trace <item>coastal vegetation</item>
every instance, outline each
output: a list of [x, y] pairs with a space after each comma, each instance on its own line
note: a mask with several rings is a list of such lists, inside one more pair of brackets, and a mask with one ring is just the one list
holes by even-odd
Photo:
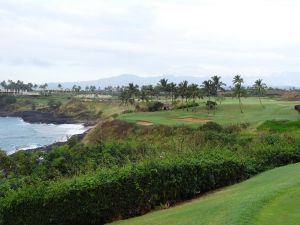
[[[80, 122], [93, 127], [83, 139], [72, 137], [63, 145], [55, 145], [46, 151], [37, 150], [19, 151], [8, 156], [4, 151], [0, 151], [0, 224], [20, 225], [73, 224], [83, 225], [102, 224], [144, 214], [153, 210], [168, 208], [182, 202], [202, 195], [209, 192], [247, 179], [267, 170], [293, 163], [300, 162], [299, 115], [296, 108], [300, 101], [292, 91], [267, 88], [260, 78], [250, 87], [245, 86], [243, 78], [237, 74], [233, 80], [232, 89], [223, 83], [221, 77], [215, 76], [200, 84], [190, 84], [186, 81], [176, 84], [162, 78], [157, 85], [140, 86], [131, 83], [123, 87], [100, 90], [95, 87], [82, 89], [77, 87], [65, 92], [61, 84], [56, 90], [41, 89], [42, 94], [38, 96], [30, 96], [7, 93], [1, 95], [0, 102], [1, 116], [18, 116], [31, 120], [27, 115], [33, 113], [44, 121], [46, 117], [59, 123], [65, 121]], [[242, 200], [235, 202], [238, 216], [243, 214], [237, 205], [244, 204]], [[207, 211], [221, 199], [214, 202], [208, 202]], [[203, 221], [210, 221], [210, 217], [204, 214]], [[255, 177], [253, 182], [258, 179], [257, 184], [264, 180]], [[274, 184], [274, 191], [282, 190]], [[261, 204], [262, 198], [257, 198], [257, 204]], [[246, 187], [238, 193], [243, 196], [243, 190], [247, 191]], [[238, 217], [227, 219], [235, 222]], [[138, 223], [143, 224], [143, 219], [137, 219]], [[169, 223], [169, 218], [165, 217], [165, 223]], [[276, 181], [270, 181], [267, 185], [271, 185]], [[229, 197], [224, 196], [224, 202]]]

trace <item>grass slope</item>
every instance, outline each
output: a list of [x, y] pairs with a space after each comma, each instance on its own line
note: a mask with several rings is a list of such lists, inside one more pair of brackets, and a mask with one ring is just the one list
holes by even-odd
[[147, 214], [148, 215], [113, 223], [113, 225], [163, 225], [167, 224], [178, 225], [270, 225], [268, 224], [277, 225], [277, 224], [294, 225], [299, 224], [300, 218], [300, 163], [278, 168], [277, 168], [259, 175], [242, 183], [228, 187], [224, 189], [176, 207]]
[[204, 100], [202, 100], [201, 105], [193, 112], [190, 108], [189, 112], [181, 109], [169, 111], [149, 112], [132, 113], [120, 115], [119, 118], [130, 122], [135, 122], [139, 120], [148, 121], [156, 124], [173, 125], [185, 124], [194, 127], [198, 126], [202, 123], [175, 120], [178, 118], [188, 117], [203, 118], [208, 118], [215, 122], [222, 124], [233, 124], [249, 122], [250, 123], [259, 123], [268, 120], [297, 120], [300, 118], [298, 112], [293, 109], [295, 105], [300, 103], [296, 101], [281, 101], [267, 98], [263, 100], [264, 107], [261, 106], [257, 98], [251, 97], [242, 100], [243, 102], [244, 113], [241, 114], [237, 100], [232, 98], [227, 98], [214, 112], [209, 114], [204, 105]]

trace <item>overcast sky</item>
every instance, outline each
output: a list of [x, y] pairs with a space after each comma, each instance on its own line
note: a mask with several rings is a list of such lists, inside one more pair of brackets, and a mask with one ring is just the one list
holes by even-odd
[[181, 75], [208, 76], [215, 75], [232, 76], [236, 74], [241, 74], [246, 77], [260, 77], [269, 76], [275, 73], [300, 72], [300, 0], [294, 0], [197, 0], [146, 0], [80, 0], [0, 0], [0, 80], [7, 79], [18, 79], [35, 82], [92, 80], [127, 73], [143, 76], [152, 76], [164, 74]]

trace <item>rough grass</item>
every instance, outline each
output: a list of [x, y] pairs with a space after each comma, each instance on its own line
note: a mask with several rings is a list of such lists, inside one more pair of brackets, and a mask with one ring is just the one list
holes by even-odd
[[209, 113], [205, 106], [205, 100], [201, 100], [200, 106], [188, 111], [181, 109], [173, 110], [169, 111], [149, 112], [132, 113], [120, 115], [119, 118], [130, 122], [135, 122], [139, 120], [145, 120], [156, 124], [171, 125], [178, 125], [183, 124], [196, 127], [204, 123], [199, 122], [192, 122], [175, 120], [178, 118], [190, 117], [199, 118], [206, 118], [221, 124], [228, 124], [247, 123], [258, 124], [267, 120], [296, 120], [300, 119], [299, 113], [294, 110], [294, 105], [299, 104], [299, 101], [283, 101], [267, 98], [263, 100], [264, 107], [261, 106], [257, 98], [252, 97], [242, 99], [243, 103], [244, 113], [241, 114], [237, 100], [232, 98], [228, 98], [219, 105], [218, 105], [217, 109]]
[[299, 131], [300, 129], [300, 120], [296, 121], [290, 121], [286, 120], [278, 121], [273, 120], [271, 121], [266, 121], [257, 128], [260, 130], [269, 130], [273, 132], [290, 132]]
[[270, 171], [261, 174], [240, 184], [234, 185], [224, 189], [176, 207], [165, 210], [157, 211], [140, 217], [112, 223], [114, 225], [163, 225], [167, 224], [178, 225], [236, 225], [267, 225], [271, 224], [276, 225], [278, 224], [293, 225], [299, 224], [300, 218], [300, 163], [296, 164], [274, 169]]

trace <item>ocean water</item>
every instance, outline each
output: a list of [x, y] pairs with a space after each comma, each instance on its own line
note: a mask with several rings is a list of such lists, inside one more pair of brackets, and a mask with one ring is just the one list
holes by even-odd
[[61, 141], [65, 141], [73, 135], [78, 134], [84, 133], [87, 129], [83, 125], [79, 124], [65, 124], [61, 125], [47, 124], [33, 124], [25, 122], [20, 118], [8, 117], [0, 117], [0, 149], [5, 151], [9, 154], [19, 150], [23, 150], [35, 148], [40, 147], [51, 144]]

